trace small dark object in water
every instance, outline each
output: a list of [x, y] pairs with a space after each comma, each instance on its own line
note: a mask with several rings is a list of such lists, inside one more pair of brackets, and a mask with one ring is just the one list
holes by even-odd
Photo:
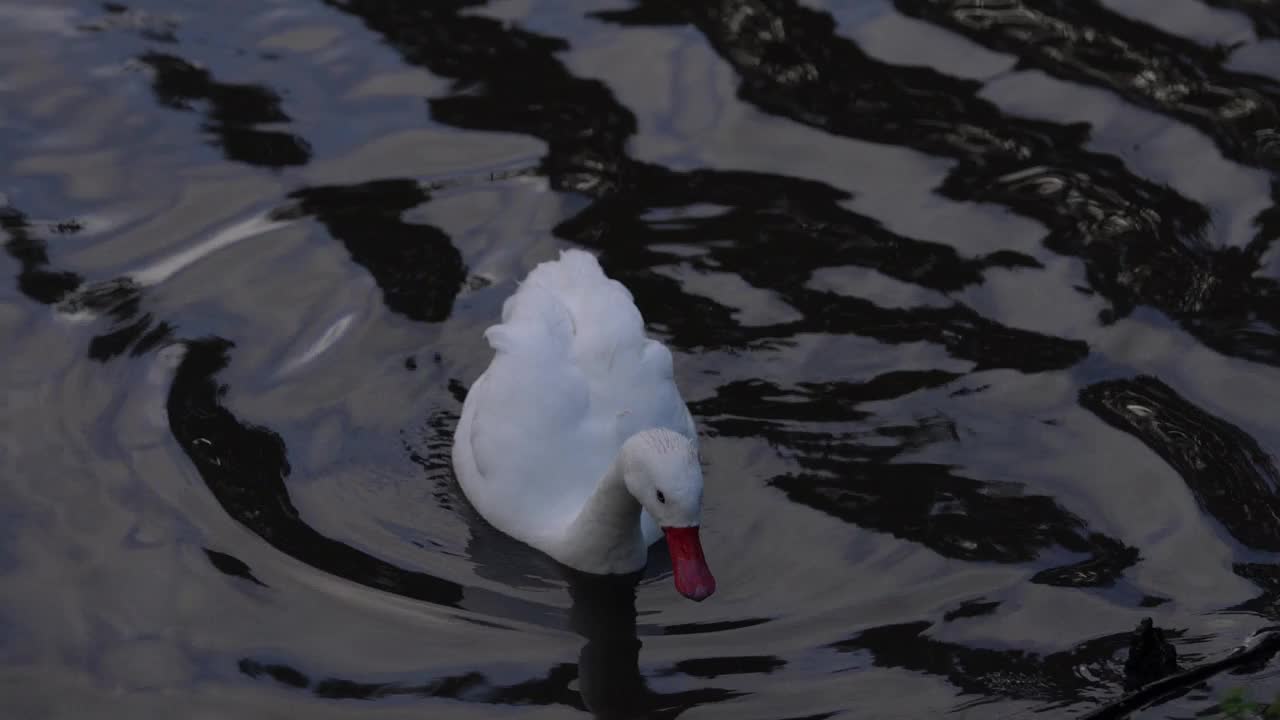
[[[1249, 637], [1234, 651], [1225, 657], [1193, 666], [1186, 670], [1150, 683], [1084, 715], [1078, 716], [1078, 720], [1122, 720], [1138, 710], [1155, 705], [1175, 695], [1182, 693], [1220, 673], [1244, 667], [1260, 667], [1280, 652], [1280, 626], [1271, 626], [1257, 631]], [[1141, 626], [1135, 636], [1135, 645], [1144, 635], [1145, 627]]]
[[1154, 626], [1151, 617], [1143, 619], [1131, 638], [1128, 655], [1125, 665], [1125, 690], [1132, 690], [1178, 672], [1176, 648], [1166, 640], [1162, 630]]

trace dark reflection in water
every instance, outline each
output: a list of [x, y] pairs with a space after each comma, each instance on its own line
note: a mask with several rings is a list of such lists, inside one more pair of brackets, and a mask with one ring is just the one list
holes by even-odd
[[62, 312], [71, 313], [86, 311], [103, 314], [110, 318], [111, 328], [91, 339], [88, 351], [90, 358], [103, 362], [129, 351], [136, 355], [152, 350], [171, 337], [174, 328], [168, 324], [156, 321], [152, 314], [141, 311], [141, 289], [131, 280], [125, 279], [89, 285], [76, 273], [51, 269], [47, 243], [40, 235], [51, 230], [73, 235], [79, 229], [75, 223], [61, 223], [49, 227], [32, 225], [21, 212], [12, 208], [0, 208], [0, 228], [7, 237], [5, 251], [19, 262], [18, 287], [24, 295], [42, 304], [57, 305]]
[[88, 349], [89, 357], [100, 362], [105, 362], [128, 352], [135, 357], [154, 349], [172, 338], [174, 327], [166, 322], [158, 322], [152, 313], [144, 311], [142, 302], [143, 290], [137, 283], [127, 277], [117, 280], [83, 286], [79, 291], [66, 297], [59, 305], [60, 310], [67, 313], [86, 312], [101, 314], [110, 320], [111, 328], [91, 338]]
[[[1280, 84], [1269, 78], [1226, 70], [1223, 47], [1205, 47], [1110, 11], [1095, 2], [1029, 1], [984, 8], [942, 0], [895, 0], [895, 6], [905, 13], [941, 24], [991, 48], [1017, 54], [1020, 62], [1068, 80], [1102, 86], [1142, 106], [1195, 126], [1214, 140], [1228, 158], [1246, 164], [1280, 172]], [[1128, 234], [1123, 241], [1085, 251], [1096, 274], [1093, 286], [1111, 298], [1122, 312], [1137, 304], [1150, 304], [1175, 318], [1207, 344], [1219, 351], [1271, 364], [1280, 364], [1280, 320], [1274, 307], [1280, 289], [1272, 277], [1259, 276], [1263, 258], [1277, 235], [1274, 218], [1280, 210], [1280, 193], [1273, 182], [1273, 205], [1258, 218], [1259, 235], [1245, 248], [1214, 248], [1206, 244], [1170, 242], [1160, 234], [1144, 233]], [[1261, 4], [1239, 3], [1254, 10], [1255, 22], [1268, 14]]]
[[[980, 85], [925, 69], [893, 66], [871, 59], [853, 43], [835, 34], [832, 17], [785, 0], [745, 0], [708, 5], [685, 5], [649, 0], [633, 10], [601, 13], [601, 17], [626, 25], [667, 24], [677, 17], [696, 26], [740, 76], [739, 96], [765, 111], [840, 135], [904, 146], [959, 160], [939, 190], [955, 200], [997, 202], [1044, 223], [1051, 230], [1045, 244], [1056, 252], [1080, 257], [1086, 264], [1090, 286], [1112, 303], [1103, 320], [1111, 321], [1146, 303], [1167, 313], [1216, 350], [1271, 364], [1280, 364], [1280, 323], [1274, 322], [1275, 282], [1253, 277], [1274, 233], [1263, 234], [1248, 249], [1214, 249], [1203, 240], [1208, 216], [1206, 209], [1166, 188], [1131, 174], [1118, 158], [1084, 150], [1087, 129], [1011, 117], [976, 95]], [[982, 19], [1006, 10], [954, 10], [960, 17]], [[1013, 5], [1006, 12], [1024, 17]], [[1253, 86], [1265, 82], [1249, 75]]]
[[[1130, 379], [1106, 381], [1088, 386], [1080, 391], [1080, 403], [1111, 425], [1137, 438], [1178, 472], [1200, 507], [1218, 521], [1223, 529], [1244, 546], [1272, 553], [1280, 549], [1280, 478], [1271, 456], [1259, 446], [1258, 442], [1240, 428], [1195, 406], [1159, 379], [1147, 375]], [[1280, 595], [1280, 564], [1239, 561], [1232, 566], [1235, 573], [1261, 587], [1262, 593], [1236, 607], [1276, 618]]]
[[[1041, 655], [1020, 650], [971, 647], [930, 638], [927, 634], [933, 623], [921, 621], [869, 629], [849, 639], [833, 644], [833, 648], [846, 652], [868, 652], [876, 665], [900, 668], [942, 676], [966, 694], [1040, 700], [1059, 705], [1071, 704], [1090, 692], [1104, 691], [1123, 682], [1123, 658], [1120, 651], [1129, 645], [1130, 636], [1128, 632], [1094, 638], [1063, 652]], [[1182, 633], [1170, 632], [1172, 638]]]
[[196, 468], [212, 494], [230, 517], [241, 523], [276, 548], [312, 566], [365, 585], [446, 606], [457, 606], [463, 597], [460, 585], [423, 573], [409, 572], [324, 536], [305, 523], [291, 501], [284, 480], [290, 471], [282, 438], [268, 429], [240, 422], [219, 401], [226, 390], [215, 377], [228, 364], [229, 341], [213, 339], [186, 343], [186, 353], [176, 372], [167, 402], [167, 414], [175, 438]]
[[420, 322], [440, 322], [447, 318], [466, 275], [460, 253], [445, 233], [431, 226], [405, 222], [402, 217], [404, 213], [428, 201], [429, 197], [419, 183], [409, 180], [383, 180], [348, 186], [309, 187], [289, 195], [299, 202], [298, 212], [316, 217], [326, 228], [331, 236], [343, 243], [353, 260], [369, 272], [382, 290], [384, 302], [389, 309]]
[[787, 0], [743, 0], [687, 5], [650, 0], [629, 11], [601, 13], [602, 18], [629, 25], [669, 20], [674, 12], [698, 28], [740, 77], [739, 96], [762, 110], [837, 134], [909, 147], [959, 160], [940, 190], [956, 200], [1001, 202], [1042, 221], [1054, 231], [1056, 243], [1078, 250], [1093, 242], [1110, 240], [1129, 232], [1153, 232], [1178, 243], [1198, 237], [1208, 219], [1205, 209], [1156, 184], [1129, 173], [1117, 158], [1084, 150], [1088, 127], [1014, 118], [977, 95], [981, 84], [944, 75], [926, 68], [893, 66], [871, 59], [856, 44], [837, 35], [831, 16]]
[[269, 167], [297, 166], [307, 163], [311, 157], [310, 143], [296, 135], [255, 126], [286, 123], [292, 119], [281, 109], [281, 98], [273, 90], [257, 85], [218, 82], [208, 71], [174, 55], [150, 52], [138, 59], [154, 72], [153, 89], [158, 101], [167, 107], [185, 111], [194, 110], [197, 104], [206, 103], [204, 130], [215, 136], [214, 144], [221, 148], [229, 160]]
[[1279, 85], [1265, 77], [1225, 70], [1227, 55], [1223, 47], [1205, 47], [1108, 10], [1096, 1], [1022, 0], [988, 8], [947, 0], [895, 0], [895, 6], [904, 13], [938, 23], [997, 50], [1016, 53], [1021, 63], [1076, 82], [1100, 85], [1123, 95], [1128, 100], [1196, 126], [1216, 141], [1229, 158], [1252, 165], [1280, 170]]
[[[563, 663], [552, 666], [544, 676], [505, 685], [492, 683], [483, 672], [473, 671], [424, 681], [416, 680], [368, 682], [332, 677], [315, 679], [287, 664], [245, 658], [239, 661], [239, 671], [252, 678], [269, 678], [285, 686], [306, 690], [326, 699], [379, 700], [405, 696], [438, 697], [469, 702], [505, 705], [561, 705], [590, 712], [603, 720], [634, 718], [671, 719], [698, 705], [733, 699], [743, 694], [704, 684], [695, 690], [661, 693], [650, 690], [639, 669], [639, 655], [642, 644], [636, 634], [635, 586], [638, 576], [599, 577], [562, 568], [572, 600], [568, 626], [585, 640], [577, 664]], [[779, 657], [753, 658], [711, 658], [683, 662], [656, 674], [665, 677], [681, 674], [705, 678], [723, 675], [767, 673], [786, 665]]]
[[800, 461], [813, 471], [774, 479], [770, 482], [786, 492], [787, 497], [858, 525], [922, 543], [942, 555], [958, 559], [1000, 562], [1031, 562], [1053, 547], [1088, 556], [1077, 562], [1041, 570], [1032, 577], [1032, 582], [1063, 586], [1104, 586], [1113, 584], [1127, 568], [1138, 562], [1138, 550], [1100, 533], [1090, 532], [1085, 522], [1046, 496], [1021, 495], [1022, 487], [1002, 487], [957, 475], [947, 466], [899, 463], [882, 465], [861, 460], [840, 459], [840, 454], [855, 453], [861, 448], [835, 445], [829, 452], [832, 457]]
[[[624, 152], [625, 139], [636, 131], [634, 118], [600, 82], [573, 77], [553, 55], [564, 43], [516, 29], [489, 18], [455, 14], [445, 6], [353, 2], [339, 5], [379, 32], [409, 61], [455, 79], [458, 93], [432, 100], [433, 117], [440, 121], [476, 130], [517, 130], [550, 143], [542, 167], [557, 188], [578, 190], [601, 199], [557, 230], [558, 235], [602, 250], [605, 269], [629, 285], [647, 319], [670, 334], [673, 345], [688, 347], [737, 346], [808, 331], [857, 332], [898, 342], [942, 338], [962, 357], [977, 359], [982, 347], [1000, 346], [1002, 336], [1043, 350], [1020, 349], [1018, 362], [1028, 369], [1069, 364], [1084, 356], [1083, 344], [1058, 342], [999, 327], [961, 307], [903, 312], [800, 287], [814, 268], [841, 261], [879, 269], [889, 275], [939, 289], [954, 289], [979, 280], [982, 267], [1034, 265], [1032, 259], [1006, 252], [983, 260], [963, 261], [952, 248], [900, 237], [837, 205], [846, 195], [818, 183], [750, 173], [678, 173], [629, 159]], [[662, 256], [635, 247], [646, 242], [698, 242], [709, 246], [727, 237], [736, 244], [713, 252], [704, 264], [723, 263], [727, 270], [745, 273], [766, 270], [753, 261], [763, 253], [787, 263], [745, 278], [763, 287], [793, 286], [786, 300], [801, 304], [807, 320], [778, 327], [744, 328], [717, 302], [688, 293], [675, 281], [651, 271], [652, 262]], [[701, 202], [731, 206], [724, 215], [674, 228], [640, 219], [649, 209], [684, 206]], [[533, 87], [541, 96], [535, 102], [526, 96]]]
[[[635, 119], [600, 82], [574, 77], [552, 53], [564, 47], [562, 41], [535, 35], [489, 18], [458, 14], [453, 6], [395, 2], [349, 2], [336, 5], [381, 33], [408, 61], [455, 80], [456, 94], [430, 101], [434, 119], [468, 129], [516, 131], [545, 140], [550, 145], [541, 167], [557, 189], [576, 190], [598, 200], [555, 230], [557, 235], [600, 251], [605, 270], [629, 286], [647, 320], [670, 335], [673, 345], [689, 348], [759, 344], [805, 332], [854, 333], [893, 342], [932, 341], [944, 343], [954, 355], [974, 361], [980, 367], [1016, 367], [1029, 371], [1066, 367], [1085, 357], [1086, 345], [1003, 327], [958, 304], [945, 308], [886, 309], [869, 302], [803, 287], [812, 270], [843, 262], [876, 269], [896, 278], [946, 292], [979, 282], [985, 267], [1036, 267], [1034, 259], [1008, 250], [973, 260], [961, 259], [953, 248], [902, 237], [838, 205], [848, 195], [816, 182], [762, 174], [706, 171], [680, 173], [631, 159], [625, 153], [625, 140], [635, 132]], [[805, 319], [779, 326], [743, 327], [728, 308], [684, 290], [677, 281], [652, 271], [654, 263], [671, 258], [645, 249], [644, 244], [666, 242], [706, 245], [709, 257], [694, 266], [734, 272], [758, 287], [777, 290]], [[726, 206], [724, 214], [671, 224], [643, 218], [648, 211], [701, 203]], [[756, 261], [764, 255], [777, 261], [767, 266]]]
[[32, 226], [23, 212], [11, 207], [0, 207], [0, 228], [7, 237], [5, 244], [5, 251], [19, 263], [18, 288], [27, 297], [44, 304], [53, 304], [80, 286], [84, 279], [74, 273], [49, 269], [50, 260], [46, 241], [39, 237], [38, 230]]
[[1239, 562], [1232, 565], [1232, 569], [1236, 574], [1249, 580], [1262, 590], [1259, 594], [1231, 608], [1235, 610], [1256, 613], [1265, 617], [1274, 618], [1280, 615], [1280, 564]]
[[516, 132], [541, 139], [549, 145], [540, 167], [555, 188], [601, 195], [619, 186], [619, 164], [627, 139], [637, 130], [634, 115], [617, 103], [611, 91], [600, 81], [575, 77], [555, 55], [569, 48], [565, 40], [539, 35], [494, 18], [465, 13], [467, 9], [484, 3], [468, 0], [422, 3], [411, 0], [325, 0], [327, 5], [360, 18], [369, 29], [381, 35], [409, 64], [421, 66], [453, 82], [450, 95], [428, 100], [434, 120], [467, 129]]
[[1012, 563], [1031, 562], [1055, 548], [1087, 558], [1036, 572], [1033, 582], [1065, 586], [1111, 585], [1138, 560], [1138, 550], [1100, 533], [1090, 531], [1083, 520], [1064, 509], [1051, 497], [1028, 493], [1017, 483], [989, 483], [956, 474], [953, 468], [934, 464], [892, 462], [896, 456], [936, 442], [955, 440], [955, 429], [946, 418], [925, 418], [913, 425], [872, 425], [872, 429], [839, 433], [813, 430], [809, 423], [865, 421], [871, 414], [856, 407], [860, 403], [888, 400], [949, 382], [955, 376], [939, 372], [894, 372], [863, 383], [814, 383], [788, 389], [761, 382], [738, 382], [719, 387], [716, 397], [695, 404], [692, 409], [716, 432], [729, 436], [763, 438], [795, 459], [805, 471], [769, 480], [791, 499], [857, 525], [920, 543], [945, 556], [964, 560]]
[[1280, 477], [1270, 457], [1253, 438], [1236, 426], [1195, 406], [1159, 379], [1147, 375], [1131, 379], [1107, 381], [1091, 385], [1079, 391], [1081, 404], [1115, 427], [1134, 436], [1162, 458], [1180, 475], [1202, 508], [1220, 522], [1233, 537], [1248, 547], [1270, 551], [1280, 551]]
[[[591, 576], [565, 569], [572, 601], [570, 626], [586, 640], [579, 654], [579, 683], [583, 704], [599, 718], [673, 718], [698, 705], [729, 700], [744, 694], [701, 683], [697, 689], [667, 693], [656, 692], [649, 688], [639, 671], [639, 655], [642, 645], [636, 636], [635, 577], [605, 578]], [[709, 658], [701, 662], [731, 668], [723, 674], [751, 674], [769, 671], [738, 662], [738, 658]], [[658, 675], [685, 674], [698, 677], [699, 673], [679, 663], [669, 671], [658, 671]], [[770, 669], [785, 665], [780, 658], [771, 658]]]
[[[808, 287], [809, 277], [819, 268], [845, 264], [874, 268], [885, 274], [932, 289], [953, 290], [981, 280], [980, 268], [1034, 266], [1036, 261], [1014, 252], [1001, 252], [975, 260], [962, 260], [949, 248], [896, 236], [872, 221], [836, 207], [841, 195], [817, 184], [761, 174], [702, 171], [685, 174], [637, 163], [631, 165], [629, 192], [602, 199], [555, 229], [558, 235], [600, 251], [603, 267], [630, 287], [647, 318], [672, 336], [673, 343], [687, 348], [772, 342], [804, 333], [855, 334], [891, 343], [926, 341], [940, 344], [956, 357], [974, 362], [977, 368], [1010, 367], [1030, 372], [1068, 367], [1085, 358], [1087, 344], [1001, 326], [957, 302], [945, 307], [884, 308], [864, 299]], [[736, 273], [754, 287], [772, 290], [803, 318], [775, 325], [743, 326], [729, 309], [685, 291], [678, 282], [651, 269], [674, 258], [647, 245], [677, 243], [703, 247], [706, 253], [688, 261], [699, 270]], [[645, 216], [651, 211], [706, 203], [726, 208], [710, 218], [682, 218], [675, 223]]]

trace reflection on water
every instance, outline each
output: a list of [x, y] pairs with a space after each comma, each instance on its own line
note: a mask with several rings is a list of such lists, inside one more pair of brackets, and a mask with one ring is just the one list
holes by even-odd
[[[364, 682], [330, 677], [314, 680], [292, 666], [244, 658], [237, 664], [241, 672], [252, 678], [269, 678], [288, 687], [305, 690], [325, 699], [377, 700], [402, 696], [430, 697], [500, 705], [562, 705], [589, 712], [599, 718], [675, 717], [698, 705], [733, 699], [741, 694], [706, 685], [694, 690], [672, 693], [652, 692], [639, 671], [638, 658], [643, 643], [636, 636], [635, 577], [606, 578], [587, 576], [565, 568], [571, 602], [570, 628], [584, 639], [577, 664], [563, 663], [550, 667], [545, 676], [508, 685], [493, 685], [482, 672], [471, 671], [461, 675], [435, 678], [420, 684], [409, 682]], [[659, 674], [683, 672], [696, 677], [712, 678], [720, 674], [769, 672], [786, 663], [776, 658], [711, 658], [678, 663], [676, 668]]]
[[[46, 7], [0, 5], [0, 239], [5, 247], [0, 325], [6, 347], [0, 420], [0, 688], [25, 717], [174, 715], [488, 717], [492, 712], [610, 717], [1002, 717], [1083, 712], [1122, 693], [1129, 631], [1150, 615], [1188, 664], [1223, 656], [1276, 615], [1280, 581], [1275, 416], [1280, 329], [1272, 242], [1280, 231], [1280, 90], [1275, 79], [1235, 69], [1236, 47], [1209, 46], [1102, 2], [900, 0], [858, 6], [777, 0], [484, 3], [387, 0], [104, 4], [62, 0]], [[705, 439], [707, 551], [723, 584], [713, 602], [694, 605], [673, 594], [662, 548], [639, 577], [600, 579], [573, 572], [496, 532], [471, 510], [452, 479], [448, 447], [466, 389], [490, 359], [481, 335], [528, 268], [566, 246], [586, 247], [631, 290], [651, 330], [675, 351], [678, 378]], [[1007, 53], [1017, 64], [989, 76], [948, 67], [910, 35], [926, 25], [959, 46]], [[1275, 684], [1263, 668], [1167, 699], [1148, 716], [1201, 714], [1232, 683]], [[1262, 38], [1277, 36], [1272, 3], [1211, 0]], [[1185, 18], [1212, 11], [1197, 0], [1178, 1]]]
[[333, 237], [343, 242], [352, 259], [371, 274], [382, 290], [387, 307], [416, 321], [437, 322], [445, 320], [466, 276], [461, 255], [444, 232], [426, 225], [403, 222], [402, 214], [429, 200], [429, 196], [418, 183], [407, 179], [379, 181], [344, 187], [310, 187], [292, 193], [291, 197], [299, 201], [301, 213], [316, 217]]
[[[1051, 498], [958, 475], [948, 465], [889, 461], [933, 443], [957, 440], [955, 424], [941, 417], [927, 417], [912, 425], [879, 425], [868, 431], [837, 433], [794, 429], [800, 422], [825, 428], [831, 423], [865, 420], [870, 414], [856, 409], [859, 403], [890, 400], [921, 388], [945, 385], [955, 377], [944, 373], [897, 373], [884, 374], [865, 384], [824, 383], [789, 392], [763, 383], [737, 383], [720, 387], [717, 397], [697, 404], [693, 409], [708, 419], [707, 425], [723, 435], [762, 438], [792, 456], [801, 470], [769, 481], [789, 498], [859, 526], [874, 529], [923, 544], [945, 557], [986, 562], [1033, 562], [1051, 547], [1090, 555], [1077, 563], [1038, 571], [1030, 581], [1063, 586], [1111, 585], [1125, 569], [1137, 562], [1137, 550], [1101, 533], [1090, 532], [1085, 522], [1063, 508]], [[760, 422], [744, 422], [735, 418], [715, 419], [716, 414], [747, 411]]]
[[302, 165], [310, 161], [311, 153], [308, 142], [291, 134], [263, 129], [254, 126], [286, 123], [291, 119], [282, 111], [280, 97], [274, 92], [258, 85], [222, 83], [214, 80], [206, 70], [194, 66], [180, 57], [158, 53], [147, 53], [138, 59], [154, 73], [153, 86], [158, 102], [167, 107], [188, 111], [197, 103], [207, 104], [204, 129], [217, 137], [216, 143], [230, 160], [268, 166]]
[[1237, 427], [1196, 407], [1159, 379], [1144, 376], [1132, 379], [1105, 381], [1088, 386], [1080, 392], [1081, 403], [1110, 424], [1137, 437], [1178, 473], [1203, 509], [1221, 523], [1234, 538], [1249, 547], [1271, 551], [1280, 550], [1280, 477], [1271, 458], [1254, 439]]
[[226, 512], [279, 549], [312, 565], [354, 581], [443, 605], [457, 605], [463, 592], [454, 584], [426, 575], [406, 572], [320, 535], [303, 521], [291, 501], [284, 481], [290, 471], [283, 440], [270, 430], [241, 423], [218, 402], [223, 391], [214, 375], [226, 365], [229, 342], [188, 343], [185, 356], [174, 376], [168, 402], [169, 421], [175, 437]]
[[1118, 650], [1128, 645], [1128, 632], [1093, 638], [1068, 650], [1043, 656], [1034, 653], [996, 650], [937, 641], [925, 635], [931, 625], [927, 621], [870, 629], [853, 638], [836, 643], [834, 647], [843, 652], [865, 651], [870, 653], [878, 666], [907, 668], [914, 671], [944, 676], [964, 692], [982, 696], [999, 695], [1040, 700], [1049, 708], [1061, 707], [1084, 696], [1099, 694], [1121, 682], [1117, 667]]
[[1226, 70], [1227, 48], [1204, 46], [1115, 13], [1094, 0], [1071, 3], [1049, 2], [1013, 2], [984, 9], [948, 0], [895, 0], [895, 6], [906, 14], [928, 19], [1000, 51], [1016, 53], [1023, 62], [1074, 82], [1101, 86], [1123, 95], [1128, 100], [1176, 118], [1206, 132], [1234, 161], [1276, 169], [1280, 167], [1280, 133], [1277, 128], [1280, 86], [1265, 78]]
[[38, 302], [48, 304], [54, 303], [79, 286], [84, 281], [73, 272], [50, 270], [50, 260], [47, 249], [47, 243], [30, 223], [22, 212], [12, 207], [0, 207], [0, 226], [6, 234], [5, 251], [21, 266], [17, 278], [17, 287], [24, 295]]

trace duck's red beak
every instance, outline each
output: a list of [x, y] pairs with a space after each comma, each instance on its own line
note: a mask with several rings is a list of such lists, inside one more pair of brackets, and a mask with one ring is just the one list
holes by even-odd
[[675, 586], [681, 594], [695, 601], [701, 601], [715, 592], [715, 580], [706, 562], [700, 542], [698, 526], [691, 527], [663, 527], [673, 567]]

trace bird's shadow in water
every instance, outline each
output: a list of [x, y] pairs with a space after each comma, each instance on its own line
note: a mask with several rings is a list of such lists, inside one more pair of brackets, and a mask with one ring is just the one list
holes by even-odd
[[645, 626], [637, 623], [636, 597], [638, 582], [645, 576], [652, 576], [655, 570], [654, 558], [663, 548], [650, 549], [650, 562], [646, 571], [624, 576], [603, 576], [586, 574], [562, 566], [572, 602], [569, 618], [570, 629], [585, 639], [578, 658], [579, 690], [583, 704], [594, 716], [603, 720], [621, 720], [635, 718], [673, 718], [698, 705], [728, 700], [739, 696], [741, 692], [703, 685], [685, 690], [663, 693], [649, 688], [640, 670], [639, 658]]
[[[725, 690], [704, 689], [668, 696], [653, 692], [647, 685], [638, 665], [643, 635], [664, 635], [662, 626], [638, 623], [637, 591], [642, 579], [661, 579], [672, 571], [664, 542], [651, 547], [645, 569], [625, 575], [596, 575], [571, 568], [497, 531], [464, 502], [458, 505], [470, 523], [472, 534], [466, 548], [478, 575], [513, 587], [549, 587], [565, 583], [571, 603], [567, 617], [567, 628], [585, 640], [580, 650], [577, 669], [578, 688], [583, 708], [600, 718], [672, 717], [704, 700], [697, 697], [709, 692], [719, 697]], [[668, 710], [654, 715], [658, 709]]]
[[619, 718], [642, 717], [652, 705], [652, 696], [639, 670], [639, 654], [642, 644], [637, 634], [636, 589], [641, 573], [624, 576], [594, 576], [566, 568], [561, 568], [567, 581], [572, 602], [569, 619], [571, 629], [585, 640], [578, 657], [579, 690], [585, 707], [598, 718]]
[[570, 629], [585, 640], [578, 657], [578, 688], [584, 708], [602, 720], [629, 720], [637, 718], [673, 718], [698, 705], [728, 700], [740, 696], [739, 692], [704, 685], [675, 692], [658, 692], [648, 686], [639, 664], [643, 635], [664, 633], [661, 628], [647, 627], [637, 622], [637, 587], [642, 579], [661, 571], [661, 564], [655, 569], [654, 556], [665, 555], [664, 549], [660, 546], [651, 550], [647, 570], [631, 574], [608, 576], [586, 574], [563, 566], [558, 567], [567, 582], [572, 603], [569, 614]]

